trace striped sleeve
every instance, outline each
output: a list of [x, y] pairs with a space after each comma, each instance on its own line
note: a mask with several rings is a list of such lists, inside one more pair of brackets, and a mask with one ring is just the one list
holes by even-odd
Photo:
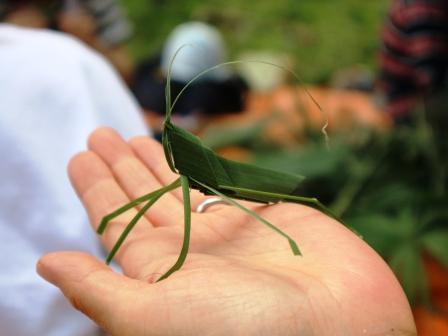
[[127, 19], [121, 7], [117, 1], [113, 0], [82, 0], [83, 4], [85, 7], [94, 18], [97, 25], [97, 34], [101, 42], [108, 47], [114, 47], [126, 41], [130, 36], [132, 32], [132, 28], [130, 23]]
[[380, 55], [380, 74], [378, 83], [381, 90], [385, 93], [387, 110], [395, 118], [405, 117], [422, 98], [432, 93], [441, 87], [446, 79], [448, 54], [448, 0], [413, 0], [396, 0], [393, 4], [383, 31], [383, 43]]

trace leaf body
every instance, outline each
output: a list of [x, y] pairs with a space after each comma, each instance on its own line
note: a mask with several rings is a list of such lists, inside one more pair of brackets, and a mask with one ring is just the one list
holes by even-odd
[[[175, 172], [191, 178], [191, 187], [197, 189], [206, 194], [210, 194], [209, 190], [193, 181], [198, 181], [219, 191], [231, 197], [265, 203], [277, 202], [283, 200], [277, 195], [294, 195], [304, 178], [298, 175], [289, 174], [223, 158], [214, 153], [211, 148], [204, 145], [197, 137], [167, 121], [165, 129], [166, 144], [165, 148], [167, 157], [172, 157]], [[260, 193], [246, 192], [241, 190], [251, 190], [264, 192]]]

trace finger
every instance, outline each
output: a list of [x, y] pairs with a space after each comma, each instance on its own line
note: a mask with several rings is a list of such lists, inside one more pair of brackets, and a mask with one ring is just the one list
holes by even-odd
[[[114, 178], [108, 166], [93, 152], [88, 151], [77, 154], [69, 163], [68, 170], [70, 179], [76, 191], [88, 214], [92, 226], [96, 230], [101, 220], [105, 215], [109, 214], [130, 201], [125, 192], [123, 191]], [[112, 248], [121, 233], [137, 212], [134, 208], [114, 219], [108, 224], [108, 228], [101, 237], [102, 242], [109, 251]], [[143, 217], [128, 237], [128, 241], [134, 236], [136, 237], [153, 228], [151, 223]]]
[[[150, 287], [147, 283], [131, 279], [113, 272], [110, 268], [94, 258], [86, 254], [77, 252], [58, 252], [44, 256], [37, 264], [37, 272], [45, 279], [61, 289], [63, 293], [75, 308], [79, 310], [89, 317], [108, 332], [115, 335], [141, 335], [146, 322], [154, 328], [158, 328], [157, 313], [151, 309], [160, 305], [152, 301], [157, 297], [158, 285], [153, 283]], [[137, 318], [144, 311], [144, 321]]]
[[[172, 172], [166, 161], [163, 147], [156, 141], [148, 137], [141, 137], [134, 137], [129, 143], [135, 153], [140, 159], [153, 173], [162, 184], [168, 184], [179, 176]], [[198, 191], [192, 190], [190, 194], [192, 208], [196, 209], [198, 205], [206, 199], [206, 197]], [[179, 189], [173, 192], [179, 200], [182, 200], [182, 191]]]
[[[92, 133], [89, 139], [89, 148], [100, 156], [110, 168], [118, 182], [131, 200], [158, 189], [164, 186], [156, 177], [151, 170], [144, 165], [134, 153], [128, 144], [120, 137], [116, 131], [108, 128], [101, 128]], [[153, 225], [158, 226], [173, 225], [181, 223], [183, 215], [183, 207], [181, 202], [172, 193], [168, 193], [155, 204], [147, 214]]]

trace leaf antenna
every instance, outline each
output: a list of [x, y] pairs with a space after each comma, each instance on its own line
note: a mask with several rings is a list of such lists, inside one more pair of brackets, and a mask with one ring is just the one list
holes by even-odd
[[163, 189], [169, 191], [174, 189], [180, 186], [180, 179], [176, 179], [176, 180], [167, 186], [142, 196], [128, 203], [111, 213], [103, 217], [97, 229], [97, 233], [102, 235], [106, 228], [106, 227], [111, 220], [132, 208], [144, 202], [149, 200], [157, 195], [157, 193]]
[[164, 274], [157, 280], [157, 282], [167, 278], [173, 273], [181, 268], [185, 261], [188, 253], [190, 240], [191, 224], [191, 208], [190, 195], [189, 182], [188, 177], [181, 175], [180, 179], [182, 188], [183, 195], [184, 209], [184, 236], [181, 251], [177, 260], [175, 264]]
[[[275, 67], [292, 75], [299, 83], [304, 84], [304, 82], [298, 74], [292, 70], [280, 65], [266, 61], [252, 60], [237, 60], [235, 61], [223, 62], [200, 72], [189, 81], [187, 83], [178, 94], [171, 105], [166, 104], [167, 112], [166, 110], [166, 115], [170, 117], [175, 105], [182, 95], [187, 88], [193, 84], [196, 80], [210, 72], [219, 68], [226, 66], [247, 63], [253, 63], [269, 65]], [[325, 142], [328, 149], [329, 147], [329, 137], [327, 132], [327, 128], [329, 124], [329, 119], [328, 114], [317, 101], [312, 95], [306, 87], [303, 87], [303, 90], [313, 103], [325, 117], [325, 121], [323, 127], [322, 125], [321, 131], [324, 136]], [[187, 45], [184, 45], [178, 49], [173, 58], [171, 62], [170, 67], [169, 75], [170, 75], [171, 67], [175, 57], [180, 50]], [[169, 100], [171, 104], [171, 92], [169, 92]], [[169, 90], [169, 87], [166, 88]], [[165, 119], [168, 120], [169, 118]], [[168, 79], [167, 82], [168, 85]]]
[[193, 181], [209, 191], [225, 200], [227, 202], [237, 207], [268, 227], [287, 239], [289, 243], [291, 249], [294, 255], [302, 255], [298, 246], [294, 240], [290, 236], [280, 229], [259, 215], [255, 212], [245, 207], [231, 198], [222, 193], [217, 190], [198, 181], [192, 178]]
[[172, 105], [171, 96], [171, 84], [172, 68], [175, 60], [181, 50], [188, 46], [192, 46], [192, 44], [184, 44], [178, 48], [171, 59], [169, 64], [166, 82], [165, 91], [165, 110], [166, 108], [165, 115], [165, 122], [170, 122], [171, 120]]
[[171, 123], [171, 113], [173, 109], [172, 107], [171, 94], [171, 85], [172, 67], [177, 56], [184, 47], [191, 46], [191, 44], [184, 44], [177, 49], [172, 58], [169, 65], [166, 82], [165, 91], [165, 117], [163, 130], [162, 137], [162, 143], [164, 150], [164, 154], [168, 164], [170, 168], [173, 172], [178, 173], [177, 169], [175, 167], [174, 160], [171, 147], [171, 143], [169, 141], [167, 134], [168, 130], [167, 125]]

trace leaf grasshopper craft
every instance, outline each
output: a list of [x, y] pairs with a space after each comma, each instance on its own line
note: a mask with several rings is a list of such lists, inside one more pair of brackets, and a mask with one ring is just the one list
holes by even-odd
[[[240, 63], [240, 61], [223, 63], [202, 72], [190, 80], [171, 104], [170, 83], [171, 65], [167, 76], [166, 91], [166, 114], [163, 128], [162, 141], [165, 156], [171, 170], [181, 176], [170, 184], [150, 193], [140, 197], [116, 210], [102, 219], [97, 231], [100, 235], [104, 232], [108, 223], [114, 218], [137, 205], [144, 204], [125, 229], [108, 255], [106, 262], [109, 263], [113, 258], [130, 232], [146, 211], [166, 193], [181, 187], [183, 192], [184, 212], [184, 238], [180, 254], [176, 262], [158, 281], [165, 279], [182, 267], [188, 253], [190, 237], [191, 219], [190, 188], [196, 189], [207, 195], [216, 195], [228, 203], [237, 207], [282, 236], [286, 238], [294, 255], [302, 255], [295, 241], [283, 231], [251, 210], [238, 203], [234, 199], [253, 201], [268, 204], [282, 202], [292, 202], [309, 205], [319, 209], [330, 216], [335, 217], [332, 212], [315, 198], [302, 197], [297, 194], [300, 185], [304, 177], [297, 175], [284, 173], [226, 159], [219, 156], [201, 142], [199, 138], [171, 122], [171, 113], [175, 104], [185, 89], [201, 76], [208, 72], [225, 65]], [[258, 62], [278, 67], [278, 65], [265, 62]], [[177, 54], [182, 48], [173, 56], [172, 65]]]

